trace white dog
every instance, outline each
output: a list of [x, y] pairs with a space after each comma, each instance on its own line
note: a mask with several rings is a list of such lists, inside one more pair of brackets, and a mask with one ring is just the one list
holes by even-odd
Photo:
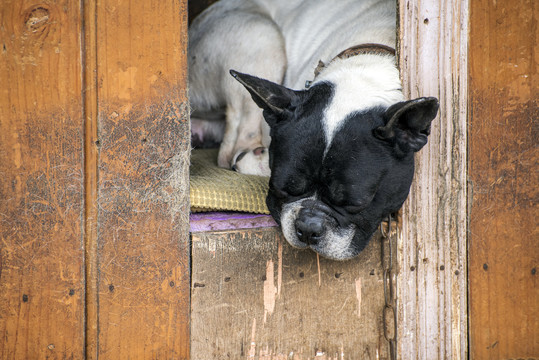
[[[211, 6], [195, 19], [189, 30], [189, 68], [190, 102], [193, 110], [192, 123], [193, 132], [205, 140], [222, 141], [219, 152], [218, 165], [227, 168], [233, 168], [243, 173], [269, 176], [268, 155], [266, 149], [270, 144], [269, 129], [262, 116], [262, 112], [242, 86], [229, 75], [230, 68], [252, 74], [295, 89], [303, 89], [307, 81], [313, 81], [315, 70], [321, 62], [327, 64], [337, 55], [344, 50], [360, 44], [374, 43], [395, 47], [396, 5], [394, 1], [367, 0], [340, 0], [336, 1], [302, 0], [221, 0]], [[385, 64], [377, 63], [376, 67], [385, 66], [391, 70], [393, 77], [390, 86], [396, 89], [401, 88], [394, 59], [386, 59]], [[209, 112], [226, 112], [226, 129], [221, 121]], [[390, 98], [392, 102], [402, 100], [402, 95], [397, 92]]]

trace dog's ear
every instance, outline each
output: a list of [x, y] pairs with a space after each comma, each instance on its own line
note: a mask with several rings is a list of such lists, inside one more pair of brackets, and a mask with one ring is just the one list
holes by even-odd
[[439, 107], [439, 103], [437, 99], [433, 97], [425, 97], [397, 103], [388, 108], [384, 115], [385, 125], [377, 128], [373, 131], [375, 137], [384, 140], [389, 141], [397, 145], [402, 152], [419, 151], [427, 142], [427, 137], [430, 133], [430, 127], [432, 120], [436, 117]]
[[256, 104], [265, 111], [269, 111], [277, 115], [279, 115], [289, 108], [291, 104], [297, 95], [295, 91], [267, 80], [246, 74], [240, 73], [230, 69], [230, 74], [243, 85], [248, 90]]

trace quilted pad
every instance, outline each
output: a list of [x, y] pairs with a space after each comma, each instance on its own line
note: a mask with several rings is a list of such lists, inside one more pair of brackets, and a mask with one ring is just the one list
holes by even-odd
[[192, 212], [223, 211], [235, 211], [264, 214], [270, 214], [265, 202], [269, 181], [269, 177], [263, 177], [251, 175], [245, 175], [226, 169], [221, 168], [217, 166], [217, 157], [218, 149], [197, 149], [192, 151], [190, 173], [190, 199]]

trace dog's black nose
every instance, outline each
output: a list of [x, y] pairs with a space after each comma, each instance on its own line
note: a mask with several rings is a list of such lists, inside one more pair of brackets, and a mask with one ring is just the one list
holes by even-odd
[[298, 217], [295, 222], [296, 229], [296, 233], [300, 241], [306, 244], [311, 245], [316, 245], [321, 239], [324, 233], [325, 229], [325, 223], [324, 218], [318, 211], [309, 209], [302, 209], [300, 212]]

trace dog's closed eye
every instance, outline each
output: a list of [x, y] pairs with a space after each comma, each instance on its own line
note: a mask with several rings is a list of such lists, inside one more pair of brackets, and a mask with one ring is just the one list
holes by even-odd
[[238, 171], [236, 164], [247, 154], [247, 151], [243, 151], [243, 152], [238, 153], [235, 158], [234, 160], [233, 158], [233, 164], [231, 168], [234, 171]]
[[351, 214], [355, 214], [361, 212], [365, 207], [366, 206], [348, 205], [346, 206], [344, 206], [343, 209], [347, 212]]

